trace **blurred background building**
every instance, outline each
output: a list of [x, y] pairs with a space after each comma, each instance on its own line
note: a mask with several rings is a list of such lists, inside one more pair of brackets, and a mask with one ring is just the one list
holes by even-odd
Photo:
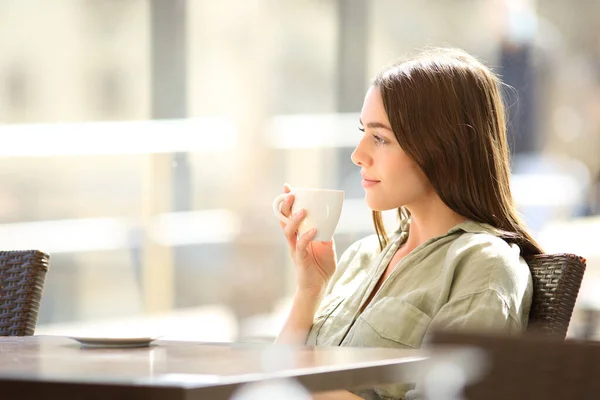
[[373, 232], [357, 169], [349, 157], [358, 140], [357, 121], [366, 88], [379, 67], [425, 46], [458, 46], [476, 55], [502, 76], [509, 113], [509, 137], [513, 154], [513, 190], [521, 213], [548, 252], [573, 252], [588, 258], [588, 269], [577, 310], [597, 306], [594, 294], [600, 284], [600, 254], [596, 242], [600, 235], [600, 33], [595, 26], [600, 17], [599, 1], [485, 0], [436, 1], [432, 0], [91, 0], [50, 2], [39, 0], [0, 0], [0, 241], [4, 249], [37, 248], [52, 253], [38, 328], [40, 334], [106, 329], [123, 330], [128, 326], [202, 340], [235, 340], [273, 334], [293, 288], [293, 269], [270, 204], [285, 183], [346, 190], [346, 201], [336, 237], [338, 255], [353, 241]]

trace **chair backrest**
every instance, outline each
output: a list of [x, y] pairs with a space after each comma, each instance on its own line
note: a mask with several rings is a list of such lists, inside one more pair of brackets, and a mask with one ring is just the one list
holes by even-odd
[[34, 334], [47, 270], [49, 265], [49, 255], [37, 250], [0, 251], [0, 336], [30, 336]]
[[[454, 386], [462, 386], [465, 395], [460, 398], [471, 400], [529, 400], [598, 399], [600, 390], [600, 342], [567, 340], [541, 335], [499, 336], [466, 334], [453, 332], [437, 332], [432, 338], [433, 349], [430, 370], [442, 361], [446, 367], [450, 363], [464, 371], [463, 377], [455, 372], [450, 376], [461, 378], [459, 382], [454, 382]], [[464, 351], [478, 348], [481, 352], [478, 357], [470, 357], [469, 364], [460, 359]], [[444, 378], [437, 380], [447, 387], [437, 388], [439, 393], [452, 386], [452, 382], [444, 382]], [[448, 397], [436, 397], [429, 396], [429, 400], [447, 399]], [[429, 388], [422, 388], [422, 392], [429, 394]], [[431, 376], [429, 382], [436, 382]]]
[[529, 330], [542, 334], [564, 339], [565, 338], [586, 267], [586, 259], [573, 254], [541, 254], [528, 259], [533, 281], [533, 297], [529, 320]]

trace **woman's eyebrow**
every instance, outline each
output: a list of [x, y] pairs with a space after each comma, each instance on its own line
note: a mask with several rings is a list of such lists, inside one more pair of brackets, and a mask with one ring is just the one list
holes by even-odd
[[365, 123], [364, 125], [361, 119], [359, 119], [359, 122], [361, 126], [367, 126], [365, 127], [372, 128], [379, 128], [388, 130], [393, 132], [391, 128], [388, 126], [382, 123], [378, 122], [369, 122], [365, 125]]

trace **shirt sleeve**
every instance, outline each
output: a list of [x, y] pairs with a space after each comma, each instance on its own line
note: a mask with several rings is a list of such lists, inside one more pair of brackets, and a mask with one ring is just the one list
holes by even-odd
[[492, 289], [488, 289], [481, 292], [464, 295], [451, 300], [445, 304], [433, 318], [426, 334], [426, 338], [432, 331], [439, 330], [451, 330], [488, 332], [495, 331], [505, 333], [520, 332], [522, 329], [521, 323], [511, 316], [510, 309], [501, 295]]
[[414, 385], [410, 384], [395, 384], [389, 385], [381, 386], [369, 389], [360, 390], [352, 391], [352, 393], [366, 400], [405, 400], [407, 392], [414, 388]]

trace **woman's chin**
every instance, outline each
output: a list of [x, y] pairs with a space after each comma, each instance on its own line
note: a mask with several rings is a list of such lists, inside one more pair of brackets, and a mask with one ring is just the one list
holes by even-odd
[[386, 202], [378, 201], [375, 199], [370, 198], [367, 195], [366, 200], [367, 205], [371, 210], [380, 212], [397, 209], [398, 207], [394, 206], [396, 205], [386, 204]]

